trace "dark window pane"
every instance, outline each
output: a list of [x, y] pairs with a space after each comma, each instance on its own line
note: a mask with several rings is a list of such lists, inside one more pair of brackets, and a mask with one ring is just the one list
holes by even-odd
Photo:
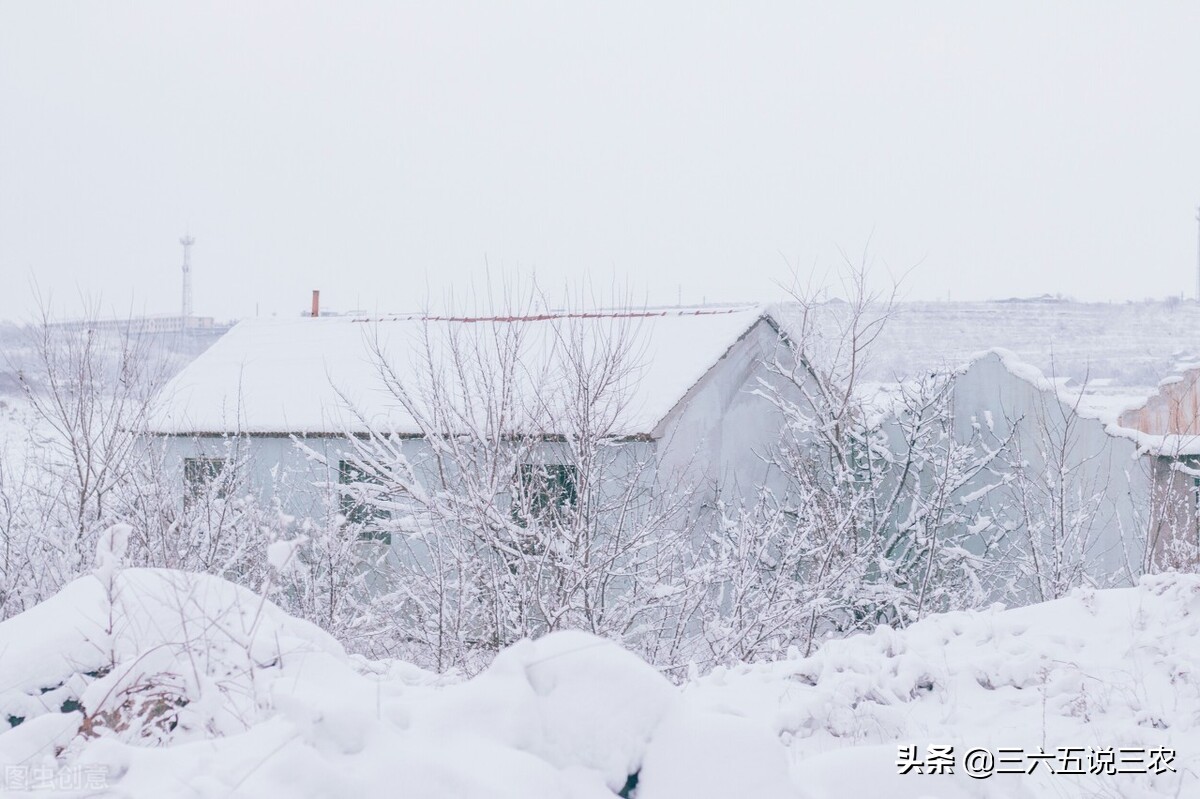
[[358, 535], [361, 540], [378, 540], [390, 545], [391, 541], [390, 532], [373, 528], [372, 522], [389, 518], [390, 512], [366, 501], [363, 486], [383, 486], [383, 481], [379, 475], [364, 469], [351, 461], [341, 460], [338, 467], [338, 483], [344, 487], [359, 486], [358, 490], [341, 490], [340, 495], [340, 511], [349, 523], [364, 526]]
[[577, 503], [577, 471], [575, 466], [559, 464], [521, 464], [518, 469], [517, 492], [514, 503], [514, 518], [519, 524], [526, 525], [533, 520], [551, 521], [561, 519], [564, 511]]
[[190, 504], [207, 493], [213, 484], [217, 484], [217, 498], [224, 498], [227, 493], [227, 487], [220, 478], [225, 467], [225, 459], [219, 458], [184, 458], [185, 504]]

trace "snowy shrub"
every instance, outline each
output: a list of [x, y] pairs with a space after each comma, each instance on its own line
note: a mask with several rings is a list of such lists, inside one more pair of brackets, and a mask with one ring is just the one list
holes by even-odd
[[879, 624], [905, 626], [932, 612], [979, 605], [987, 595], [994, 579], [992, 557], [1003, 534], [987, 513], [986, 498], [1002, 481], [995, 473], [997, 457], [1010, 443], [977, 427], [966, 437], [956, 436], [953, 425], [954, 384], [951, 376], [931, 375], [903, 384], [886, 414], [874, 411], [855, 390], [874, 341], [882, 334], [891, 311], [891, 299], [869, 291], [864, 271], [850, 273], [850, 294], [834, 331], [811, 323], [815, 299], [797, 290], [800, 319], [787, 333], [791, 357], [770, 363], [773, 379], [763, 381], [759, 391], [775, 405], [783, 421], [779, 444], [763, 455], [772, 468], [768, 480], [751, 502], [723, 503], [720, 523], [710, 533], [706, 555], [714, 574], [704, 615], [705, 641], [711, 662], [777, 657], [794, 645], [807, 652], [825, 636], [872, 629]]

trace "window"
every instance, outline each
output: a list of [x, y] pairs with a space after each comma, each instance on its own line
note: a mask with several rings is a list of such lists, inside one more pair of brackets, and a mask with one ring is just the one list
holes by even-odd
[[373, 528], [372, 522], [389, 518], [389, 512], [367, 501], [367, 496], [378, 496], [379, 491], [373, 491], [370, 487], [382, 486], [383, 482], [379, 475], [368, 471], [351, 461], [341, 460], [338, 467], [338, 481], [342, 489], [340, 493], [340, 511], [350, 524], [359, 525], [365, 528], [358, 534], [361, 540], [377, 540], [390, 545], [391, 537], [390, 532]]
[[520, 464], [517, 477], [517, 494], [514, 500], [513, 514], [516, 521], [524, 527], [532, 520], [550, 520], [561, 519], [563, 510], [575, 505], [577, 501], [577, 469], [574, 465], [551, 464]]
[[[225, 458], [209, 458], [184, 458], [185, 506], [189, 506], [209, 492], [212, 485], [218, 482], [225, 466]], [[216, 498], [225, 498], [228, 488], [223, 484], [219, 484], [217, 488]]]
[[1192, 507], [1193, 527], [1197, 542], [1200, 543], [1200, 475], [1193, 477], [1193, 494]]

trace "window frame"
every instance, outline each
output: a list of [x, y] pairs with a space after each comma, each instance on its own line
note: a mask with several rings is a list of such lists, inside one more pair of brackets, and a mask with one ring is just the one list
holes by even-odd
[[359, 527], [358, 539], [362, 541], [377, 541], [389, 546], [392, 542], [391, 531], [378, 529], [372, 523], [392, 518], [389, 510], [363, 502], [346, 489], [359, 484], [383, 487], [384, 479], [375, 472], [364, 468], [351, 459], [341, 458], [338, 462], [338, 509], [347, 524]]

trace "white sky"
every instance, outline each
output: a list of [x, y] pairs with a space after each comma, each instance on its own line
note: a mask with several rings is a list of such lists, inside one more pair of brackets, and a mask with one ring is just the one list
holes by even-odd
[[1194, 291], [1200, 187], [1200, 3], [762, 3], [632, 3], [108, 2], [0, 1], [0, 318], [26, 315], [33, 280], [63, 303], [100, 293], [108, 307], [172, 313], [179, 307], [180, 234], [193, 232], [196, 312], [220, 317], [298, 313], [318, 287], [328, 307], [411, 311], [433, 293], [493, 269], [535, 269], [541, 281], [626, 279], [650, 302], [767, 299], [787, 275], [786, 261], [829, 268], [843, 248], [857, 257], [870, 237], [873, 257], [898, 273], [917, 265], [905, 284], [909, 298], [985, 298], [1061, 292], [1085, 299], [1141, 298]]

